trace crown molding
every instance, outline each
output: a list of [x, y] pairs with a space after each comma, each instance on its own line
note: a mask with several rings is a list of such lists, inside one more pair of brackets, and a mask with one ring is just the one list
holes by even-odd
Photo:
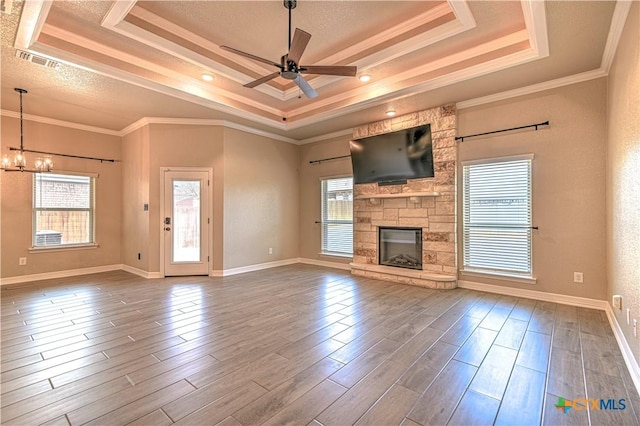
[[[399, 73], [385, 79], [331, 96], [316, 100], [315, 102], [289, 111], [287, 117], [292, 120], [287, 127], [291, 129], [299, 127], [303, 122], [307, 124], [316, 117], [326, 115], [322, 113], [298, 121], [294, 118], [299, 115], [311, 114], [316, 110], [338, 103], [345, 99], [351, 99], [350, 104], [330, 112], [329, 117], [342, 115], [346, 113], [361, 110], [368, 106], [373, 93], [378, 93], [386, 90], [387, 94], [378, 96], [373, 100], [378, 103], [382, 103], [392, 99], [397, 99], [426, 90], [442, 87], [445, 83], [451, 83], [473, 78], [534, 60], [539, 57], [531, 48], [467, 67], [449, 74], [431, 79], [414, 85], [408, 85], [402, 82], [410, 81], [417, 76], [430, 73], [470, 59], [480, 57], [485, 54], [508, 47], [528, 39], [528, 34], [524, 29], [490, 41], [438, 59]], [[393, 87], [392, 91], [387, 89]]]
[[[25, 120], [90, 132], [103, 134], [112, 136], [123, 137], [147, 125], [154, 124], [195, 125], [206, 126], [219, 126], [242, 131], [256, 135], [292, 144], [298, 145], [302, 143], [310, 143], [254, 128], [227, 120], [205, 119], [179, 118], [145, 117], [135, 122], [119, 131], [60, 120], [29, 114], [23, 114], [23, 119]], [[19, 112], [1, 109], [0, 116], [9, 117], [19, 119], [20, 115]], [[327, 136], [332, 138], [333, 133]]]
[[109, 11], [102, 20], [101, 25], [106, 28], [110, 28], [115, 26], [119, 23], [122, 22], [136, 4], [138, 0], [120, 0], [113, 3]]
[[[365, 73], [372, 68], [390, 62], [399, 57], [410, 54], [418, 50], [459, 34], [475, 27], [476, 23], [471, 14], [466, 1], [456, 1], [456, 12], [451, 4], [444, 3], [401, 24], [334, 54], [324, 58], [321, 62], [332, 63], [340, 63], [356, 55], [360, 52], [371, 49], [387, 40], [397, 37], [413, 29], [453, 12], [456, 17], [453, 21], [448, 22], [371, 54], [358, 60], [358, 73]], [[313, 78], [313, 87], [317, 89], [327, 85], [334, 81], [332, 76], [319, 76]], [[284, 91], [284, 99], [288, 100], [298, 96], [298, 89], [295, 85]], [[352, 62], [343, 62], [347, 65]]]
[[548, 31], [547, 29], [545, 3], [543, 1], [535, 0], [522, 0], [521, 4], [526, 28], [529, 35], [529, 39], [531, 47], [537, 54], [541, 58], [549, 57]]
[[[191, 79], [183, 82], [180, 74], [145, 61], [141, 63], [130, 55], [51, 25], [46, 25], [42, 31], [53, 37], [102, 54], [115, 61], [138, 64], [141, 68], [149, 69], [174, 83], [150, 80], [107, 63], [99, 62], [64, 51], [52, 45], [34, 44], [40, 53], [100, 74], [239, 117], [246, 118], [279, 130], [292, 130], [311, 123], [367, 108], [375, 104], [403, 98], [424, 90], [441, 87], [446, 83], [472, 78], [539, 58], [537, 52], [531, 48], [466, 68], [447, 76], [441, 76], [417, 85], [412, 85], [411, 80], [418, 76], [439, 70], [527, 40], [533, 38], [531, 27], [547, 29], [544, 17], [544, 5], [530, 7], [533, 11], [528, 19], [527, 28], [469, 48], [463, 51], [396, 74], [375, 83], [344, 91], [296, 108], [288, 112], [230, 91], [202, 84], [199, 80]], [[386, 56], [381, 57], [379, 53], [367, 57], [366, 62], [375, 65], [452, 35], [468, 30], [476, 25], [466, 1], [452, 1], [442, 4], [412, 19], [413, 25], [425, 21], [429, 21], [453, 12], [456, 16], [455, 20], [383, 50]], [[113, 7], [103, 22], [103, 26], [126, 36], [202, 65], [203, 61], [194, 57], [188, 58], [175, 50], [176, 44], [146, 31], [122, 20], [128, 14], [141, 13], [152, 24], [161, 22], [144, 15], [145, 11], [137, 11], [134, 2], [129, 1], [121, 6]], [[198, 39], [186, 29], [172, 28], [171, 33], [191, 43], [218, 54], [219, 47]], [[351, 49], [355, 52], [379, 42], [383, 37], [355, 44]], [[314, 86], [319, 87], [333, 80], [329, 77], [314, 78]], [[284, 92], [276, 90], [282, 97], [296, 96], [297, 87]], [[398, 26], [391, 29], [389, 34], [400, 34], [407, 30]], [[370, 99], [371, 93], [390, 92], [380, 98]], [[346, 59], [343, 52], [329, 57], [333, 60]], [[342, 105], [335, 112], [323, 111], [336, 105]], [[257, 90], [271, 90], [271, 86], [264, 85]], [[529, 4], [532, 0], [523, 0], [523, 10]], [[131, 30], [141, 32], [133, 38]], [[285, 124], [280, 119], [285, 116], [289, 119]], [[307, 116], [298, 120], [295, 116]]]
[[[259, 74], [266, 74], [272, 70], [257, 63], [222, 50], [218, 45], [146, 10], [140, 8], [136, 8], [131, 11], [131, 15], [168, 32], [180, 40], [170, 40], [125, 21], [112, 23], [113, 19], [109, 19], [109, 25], [102, 23], [104, 27], [119, 34], [192, 64], [200, 68], [204, 71], [208, 71], [240, 84], [251, 82], [253, 78], [243, 74], [234, 69], [206, 56], [206, 51], [225, 58]], [[270, 85], [265, 85], [261, 91], [277, 99], [283, 99], [282, 91]], [[186, 43], [197, 47], [196, 49], [182, 46]]]
[[560, 78], [537, 84], [527, 86], [491, 95], [463, 101], [456, 103], [456, 109], [463, 109], [490, 103], [530, 94], [583, 82], [599, 78], [606, 77], [607, 73], [600, 69], [590, 71], [561, 78]]
[[148, 125], [156, 124], [167, 125], [182, 125], [205, 126], [216, 126], [233, 129], [260, 136], [296, 145], [300, 144], [300, 141], [295, 139], [269, 132], [257, 129], [251, 127], [226, 120], [210, 119], [176, 118], [152, 117], [145, 117], [128, 126], [120, 131], [119, 135], [123, 137], [136, 130]]
[[[115, 136], [121, 136], [121, 132], [104, 128], [80, 124], [72, 122], [49, 118], [30, 114], [23, 114], [23, 119], [26, 120], [46, 124], [69, 128], [79, 130]], [[0, 115], [13, 118], [20, 119], [20, 113], [3, 109], [0, 111]]]
[[345, 129], [325, 134], [309, 138], [303, 139], [299, 141], [299, 145], [303, 145], [312, 143], [322, 141], [339, 137], [344, 136], [352, 136], [353, 132], [353, 128]]
[[[179, 41], [168, 39], [123, 20], [128, 14], [170, 33], [174, 36], [200, 49], [225, 58], [241, 66], [258, 74], [266, 74], [272, 70], [263, 65], [222, 50], [218, 45], [149, 11], [134, 7], [130, 2], [126, 6], [112, 9], [102, 23], [103, 27], [154, 48], [192, 63], [205, 69], [209, 69], [233, 81], [243, 84], [253, 81], [254, 78], [215, 61], [182, 45]], [[410, 38], [360, 60], [358, 67], [362, 70], [384, 63], [472, 28], [476, 25], [466, 1], [447, 1], [401, 24], [388, 29], [377, 35], [357, 43], [339, 52], [323, 58], [318, 62], [331, 63], [340, 63], [387, 40], [397, 37], [434, 20], [453, 12], [456, 17], [454, 21]], [[268, 84], [254, 88], [265, 94], [280, 100], [292, 99], [298, 95], [298, 89], [295, 85], [282, 90]], [[330, 77], [320, 76], [313, 78], [315, 88], [323, 87], [335, 80]]]
[[[218, 95], [278, 117], [282, 116], [284, 112], [279, 109], [270, 107], [264, 104], [213, 85], [209, 85], [196, 78], [185, 78], [185, 75], [121, 51], [78, 35], [67, 30], [51, 25], [45, 25], [43, 33], [64, 41], [101, 54], [116, 61], [133, 64], [140, 68], [150, 71], [172, 80], [174, 85], [183, 87], [182, 91], [188, 92], [190, 88], [197, 88], [200, 97], [210, 100]], [[108, 76], [118, 73], [124, 76], [124, 81], [128, 82], [126, 75], [138, 77], [135, 73], [123, 71], [117, 67], [105, 63], [85, 60], [77, 56], [73, 63], [85, 66], [90, 69], [102, 68], [104, 74]], [[148, 79], [161, 87], [168, 87], [160, 92], [167, 94], [174, 88], [165, 83], [161, 83]], [[60, 58], [66, 58], [63, 53]]]
[[374, 99], [360, 99], [348, 106], [342, 107], [338, 110], [330, 110], [318, 113], [305, 118], [296, 120], [287, 125], [287, 129], [296, 129], [304, 126], [313, 124], [320, 120], [326, 120], [387, 103], [397, 101], [427, 91], [432, 90], [463, 81], [469, 78], [483, 75], [518, 64], [533, 60], [535, 59], [535, 55], [530, 48], [529, 51], [519, 52], [491, 61], [482, 63], [472, 67], [438, 77], [420, 84], [403, 88], [389, 94], [380, 96]]
[[[119, 131], [39, 116], [26, 114], [22, 117], [26, 120], [86, 131], [122, 137], [149, 124], [167, 124], [222, 126], [297, 145], [303, 145], [352, 134], [351, 128], [323, 134], [300, 140], [256, 129], [227, 120], [179, 118], [145, 117], [140, 119]], [[467, 100], [456, 103], [456, 109], [463, 109], [535, 93], [608, 76], [602, 69], [594, 70], [541, 83], [482, 97]], [[2, 109], [0, 115], [19, 119], [19, 113]]]
[[49, 1], [25, 1], [15, 37], [14, 47], [23, 50], [29, 50], [37, 40], [41, 32], [51, 8], [53, 2]]
[[614, 59], [620, 39], [622, 35], [625, 24], [633, 2], [631, 1], [617, 1], [614, 11], [604, 51], [600, 68], [608, 74]]

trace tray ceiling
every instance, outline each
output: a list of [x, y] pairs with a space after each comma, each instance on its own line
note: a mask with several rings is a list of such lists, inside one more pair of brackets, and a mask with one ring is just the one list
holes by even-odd
[[[359, 75], [370, 74], [370, 82], [351, 77], [305, 75], [320, 96], [308, 100], [291, 81], [279, 77], [252, 89], [242, 85], [278, 69], [220, 49], [222, 44], [277, 62], [287, 50], [288, 12], [280, 1], [78, 1], [14, 1], [12, 15], [3, 15], [2, 62], [3, 109], [9, 90], [18, 85], [31, 91], [24, 105], [28, 106], [34, 97], [39, 101], [32, 113], [118, 131], [144, 117], [225, 119], [299, 139], [382, 118], [378, 115], [388, 108], [418, 109], [433, 106], [430, 102], [454, 102], [600, 68], [616, 2], [466, 1], [299, 1], [292, 13], [294, 26], [313, 35], [300, 63], [324, 65], [357, 65]], [[15, 58], [16, 48], [60, 62], [57, 71]], [[210, 83], [201, 79], [203, 72], [215, 77]]]

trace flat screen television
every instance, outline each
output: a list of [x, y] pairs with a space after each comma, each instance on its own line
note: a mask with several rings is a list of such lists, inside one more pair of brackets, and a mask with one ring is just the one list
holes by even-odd
[[389, 133], [354, 140], [350, 142], [351, 159], [355, 184], [367, 183], [390, 184], [397, 184], [406, 183], [407, 179], [434, 177], [431, 125], [427, 124], [421, 126]]

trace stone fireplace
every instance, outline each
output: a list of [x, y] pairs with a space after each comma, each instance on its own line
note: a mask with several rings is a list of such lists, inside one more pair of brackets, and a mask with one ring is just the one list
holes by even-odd
[[[405, 115], [354, 128], [354, 139], [430, 124], [433, 144], [434, 178], [410, 179], [406, 184], [383, 186], [376, 184], [359, 184], [354, 186], [354, 254], [351, 266], [352, 273], [356, 275], [432, 288], [448, 289], [457, 287], [456, 198], [456, 185], [457, 151], [455, 143], [456, 113], [454, 105], [440, 107]], [[422, 239], [420, 248], [395, 259], [395, 263], [413, 263], [414, 266], [389, 265], [383, 250], [397, 250], [397, 245], [384, 246], [379, 237], [381, 230], [390, 229], [419, 229]], [[397, 235], [391, 238], [393, 244], [398, 244]], [[420, 262], [413, 262], [409, 257], [418, 257]]]

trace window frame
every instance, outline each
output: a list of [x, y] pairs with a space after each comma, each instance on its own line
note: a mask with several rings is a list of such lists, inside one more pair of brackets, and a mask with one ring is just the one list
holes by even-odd
[[[462, 212], [461, 216], [462, 228], [462, 267], [461, 272], [467, 275], [474, 276], [492, 276], [498, 279], [505, 279], [527, 283], [535, 283], [533, 259], [533, 165], [534, 154], [519, 155], [504, 157], [497, 157], [477, 160], [465, 161], [461, 162], [462, 172]], [[516, 161], [528, 161], [528, 223], [518, 226], [508, 225], [504, 223], [497, 222], [490, 227], [500, 228], [501, 224], [504, 230], [523, 228], [527, 229], [528, 250], [528, 271], [519, 270], [510, 270], [486, 267], [473, 266], [467, 264], [468, 236], [468, 230], [471, 225], [468, 223], [468, 219], [467, 205], [469, 196], [468, 189], [467, 173], [466, 171], [469, 166], [496, 164]]]
[[[352, 258], [354, 250], [353, 235], [353, 228], [354, 224], [353, 213], [352, 216], [351, 221], [345, 221], [335, 220], [327, 221], [325, 218], [325, 205], [326, 207], [325, 198], [326, 194], [325, 189], [326, 182], [333, 180], [346, 179], [351, 179], [352, 207], [354, 200], [354, 190], [353, 175], [336, 175], [334, 176], [320, 177], [320, 223], [321, 231], [320, 252], [319, 254], [323, 256], [331, 256]], [[327, 250], [325, 245], [326, 239], [326, 224], [351, 224], [351, 248], [350, 252], [336, 251]]]
[[[99, 246], [96, 240], [96, 212], [97, 208], [96, 203], [97, 183], [99, 175], [96, 173], [90, 173], [60, 170], [55, 170], [50, 173], [35, 173], [32, 182], [32, 224], [30, 253], [57, 251], [77, 250], [98, 248]], [[36, 245], [37, 219], [37, 213], [41, 211], [89, 211], [89, 222], [90, 242], [40, 246]], [[84, 208], [40, 208], [36, 207], [36, 185], [38, 175], [48, 175], [77, 176], [90, 178], [90, 206], [88, 209]]]

